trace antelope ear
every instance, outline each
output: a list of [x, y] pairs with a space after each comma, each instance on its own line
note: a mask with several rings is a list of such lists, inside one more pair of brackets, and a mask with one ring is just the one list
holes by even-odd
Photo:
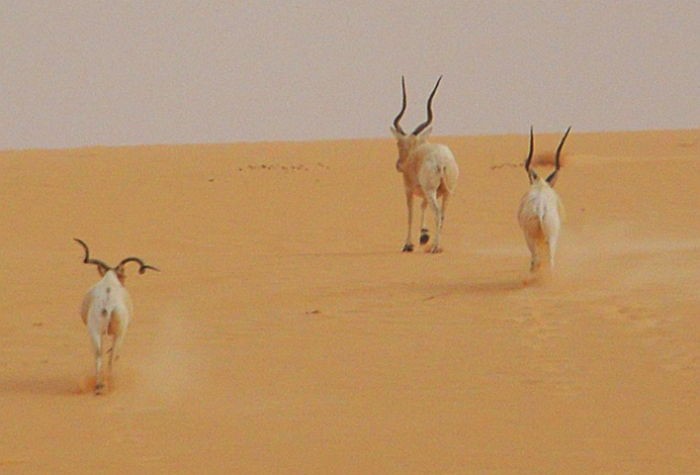
[[546, 179], [547, 183], [552, 187], [554, 187], [555, 184], [558, 177], [558, 171], [555, 171], [549, 175]]

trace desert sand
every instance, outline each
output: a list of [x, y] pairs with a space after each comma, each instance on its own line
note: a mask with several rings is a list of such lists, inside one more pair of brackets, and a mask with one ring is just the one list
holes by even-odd
[[[527, 152], [527, 135], [433, 138], [452, 147], [462, 172], [447, 213], [442, 254], [402, 253], [406, 216], [401, 177], [395, 170], [396, 151], [393, 139], [369, 140], [73, 149], [0, 152], [0, 473], [388, 473], [700, 473], [700, 130], [581, 134], [574, 129], [565, 147], [565, 161], [556, 186], [567, 210], [555, 272], [547, 278], [528, 279], [529, 254], [514, 214], [528, 183], [521, 164]], [[127, 280], [136, 312], [106, 395], [93, 396], [92, 354], [78, 311], [83, 294], [99, 277], [94, 267], [85, 265], [74, 236], [86, 240], [94, 256], [111, 263], [135, 254], [163, 271], [139, 275], [132, 266]], [[537, 151], [551, 151], [560, 138], [555, 134], [536, 135]]]

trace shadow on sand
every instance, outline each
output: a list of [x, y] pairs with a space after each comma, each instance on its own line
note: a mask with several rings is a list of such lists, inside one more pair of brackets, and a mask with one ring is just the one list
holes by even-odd
[[85, 394], [92, 394], [94, 389], [95, 378], [90, 376], [78, 377], [78, 378], [67, 375], [60, 375], [46, 378], [17, 377], [13, 378], [4, 378], [0, 380], [0, 392], [8, 394], [33, 395], [70, 396]]

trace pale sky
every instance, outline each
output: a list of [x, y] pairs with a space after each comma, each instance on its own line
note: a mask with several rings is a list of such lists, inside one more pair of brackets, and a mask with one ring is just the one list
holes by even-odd
[[694, 128], [700, 126], [700, 1], [467, 1], [354, 0], [204, 1], [158, 0], [126, 1], [0, 0], [0, 149], [167, 143], [217, 143], [249, 141], [390, 137], [389, 126], [401, 107], [401, 74], [406, 75], [409, 108], [401, 124], [408, 130], [424, 120], [426, 98], [439, 74], [445, 75], [434, 102], [434, 135], [526, 133], [531, 123], [537, 131], [561, 131], [571, 124], [578, 131]]

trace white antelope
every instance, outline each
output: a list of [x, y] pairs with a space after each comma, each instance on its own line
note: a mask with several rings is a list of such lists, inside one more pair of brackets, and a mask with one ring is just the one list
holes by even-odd
[[75, 241], [79, 243], [85, 250], [84, 264], [95, 264], [102, 279], [98, 282], [88, 291], [83, 300], [81, 310], [81, 316], [88, 329], [94, 353], [96, 374], [95, 393], [100, 395], [105, 387], [102, 372], [103, 340], [104, 335], [112, 337], [112, 344], [109, 350], [109, 370], [111, 374], [113, 361], [117, 359], [130, 321], [133, 315], [133, 308], [130, 296], [124, 285], [125, 277], [125, 265], [130, 262], [135, 262], [139, 264], [139, 273], [143, 274], [148, 269], [159, 271], [155, 267], [147, 265], [140, 259], [136, 257], [129, 257], [122, 260], [116, 267], [112, 267], [99, 260], [90, 258], [89, 251], [87, 244], [76, 237]]
[[539, 269], [543, 253], [547, 252], [549, 256], [549, 267], [553, 269], [563, 214], [563, 206], [557, 193], [553, 188], [557, 178], [560, 167], [560, 154], [571, 127], [566, 130], [556, 150], [555, 159], [555, 170], [545, 179], [541, 178], [531, 167], [534, 147], [533, 131], [531, 126], [529, 153], [524, 165], [530, 182], [530, 187], [527, 193], [522, 197], [518, 213], [518, 220], [524, 234], [531, 256], [530, 271], [534, 272]]
[[[454, 155], [446, 145], [428, 143], [428, 138], [432, 130], [432, 101], [442, 78], [441, 75], [430, 95], [427, 104], [427, 120], [418, 126], [411, 134], [407, 134], [401, 127], [399, 122], [407, 107], [405, 81], [402, 76], [403, 101], [401, 110], [394, 120], [391, 130], [397, 141], [399, 157], [396, 163], [396, 169], [403, 174], [408, 214], [408, 230], [403, 252], [412, 252], [414, 247], [412, 241], [413, 197], [417, 196], [423, 199], [421, 207], [421, 227], [420, 244], [424, 245], [428, 243], [430, 236], [425, 224], [425, 208], [430, 204], [435, 216], [435, 239], [429, 250], [433, 253], [441, 252], [440, 240], [447, 201], [455, 189], [459, 171]], [[438, 203], [438, 198], [442, 198], [442, 203]]]

